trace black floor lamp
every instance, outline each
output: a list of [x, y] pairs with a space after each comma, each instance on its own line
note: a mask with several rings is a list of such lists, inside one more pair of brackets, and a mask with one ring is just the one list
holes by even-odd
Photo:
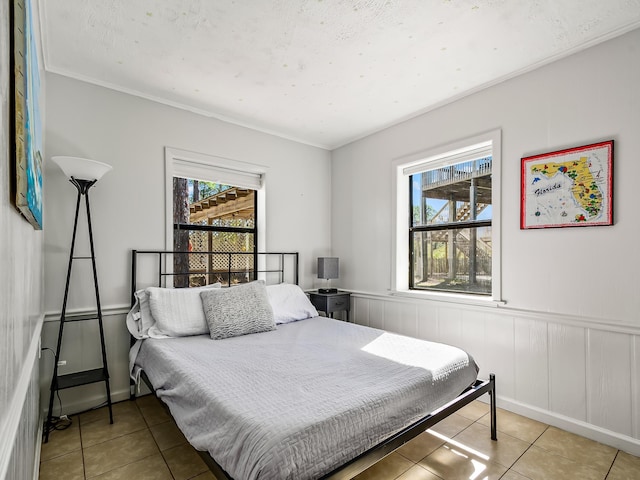
[[[51, 384], [48, 414], [45, 429], [45, 442], [47, 442], [52, 428], [52, 413], [54, 397], [59, 390], [103, 381], [105, 384], [110, 423], [113, 423], [112, 408], [102, 315], [96, 267], [94, 246], [90, 212], [89, 195], [89, 189], [113, 168], [105, 163], [81, 158], [64, 156], [57, 156], [51, 158], [62, 170], [77, 190], [77, 197], [74, 222], [63, 301], [62, 306], [53, 374]], [[64, 326], [66, 322], [98, 320], [99, 327], [102, 361], [102, 366], [94, 369], [75, 372], [63, 375], [58, 375]], [[66, 311], [73, 263], [77, 259], [90, 259], [92, 264], [96, 306], [96, 311], [86, 315], [67, 315]], [[85, 200], [88, 234], [91, 256], [74, 257], [76, 237], [80, 207], [82, 196]]]

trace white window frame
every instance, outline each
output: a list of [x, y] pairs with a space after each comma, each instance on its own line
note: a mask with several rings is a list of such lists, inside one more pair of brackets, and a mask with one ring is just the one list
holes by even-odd
[[258, 241], [256, 247], [258, 252], [266, 252], [266, 210], [265, 206], [266, 192], [266, 179], [268, 167], [221, 157], [193, 152], [165, 146], [165, 223], [166, 227], [165, 240], [165, 250], [173, 250], [173, 177], [177, 176], [256, 190], [258, 207], [257, 222]]
[[[501, 289], [501, 130], [498, 129], [397, 159], [392, 162], [392, 198], [395, 203], [392, 213], [393, 234], [392, 239], [392, 264], [391, 293], [397, 295], [436, 300], [487, 305], [487, 303], [502, 304]], [[492, 290], [491, 296], [480, 296], [475, 294], [455, 293], [435, 291], [409, 290], [409, 235], [410, 207], [409, 176], [419, 171], [434, 168], [459, 161], [472, 151], [488, 147], [490, 147], [492, 159]]]

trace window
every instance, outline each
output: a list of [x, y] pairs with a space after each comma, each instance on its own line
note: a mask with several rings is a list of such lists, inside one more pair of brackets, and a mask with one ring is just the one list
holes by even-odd
[[499, 225], [500, 131], [478, 137], [394, 162], [396, 170], [396, 231], [395, 242], [396, 258], [394, 275], [396, 291], [419, 292], [445, 292], [457, 294], [489, 296], [496, 300], [500, 298]]
[[[174, 287], [201, 286], [218, 282], [228, 285], [247, 282], [255, 279], [256, 265], [256, 248], [257, 230], [256, 226], [257, 196], [255, 190], [193, 179], [173, 177], [173, 217], [174, 221], [173, 250], [194, 252], [190, 255], [174, 255]], [[195, 252], [207, 252], [199, 255]], [[210, 252], [222, 252], [217, 254]]]
[[491, 205], [491, 175], [492, 159], [490, 155], [477, 159], [459, 162], [409, 175], [411, 215], [409, 230], [410, 245], [409, 288], [483, 294], [491, 294], [491, 260], [492, 256], [491, 233], [492, 210]]
[[264, 167], [223, 158], [166, 148], [167, 202], [167, 250], [191, 253], [173, 254], [172, 269], [173, 287], [200, 286], [218, 282], [228, 285], [255, 280], [258, 267], [257, 251], [263, 251], [264, 243], [259, 233], [264, 227]]

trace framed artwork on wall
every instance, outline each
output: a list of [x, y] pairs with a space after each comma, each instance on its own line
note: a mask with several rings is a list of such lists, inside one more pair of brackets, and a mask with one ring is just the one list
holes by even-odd
[[11, 0], [11, 35], [12, 101], [14, 152], [12, 169], [12, 202], [24, 217], [37, 229], [42, 229], [42, 125], [40, 109], [40, 85], [39, 68], [34, 11], [35, 4], [34, 0]]
[[613, 225], [613, 140], [521, 158], [521, 229], [608, 225]]

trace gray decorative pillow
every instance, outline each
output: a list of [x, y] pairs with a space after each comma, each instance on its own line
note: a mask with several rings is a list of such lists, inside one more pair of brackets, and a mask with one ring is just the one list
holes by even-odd
[[212, 339], [221, 339], [254, 333], [269, 331], [276, 328], [272, 309], [268, 299], [265, 285], [262, 280], [227, 288], [204, 291], [200, 293], [205, 316], [207, 321]]

